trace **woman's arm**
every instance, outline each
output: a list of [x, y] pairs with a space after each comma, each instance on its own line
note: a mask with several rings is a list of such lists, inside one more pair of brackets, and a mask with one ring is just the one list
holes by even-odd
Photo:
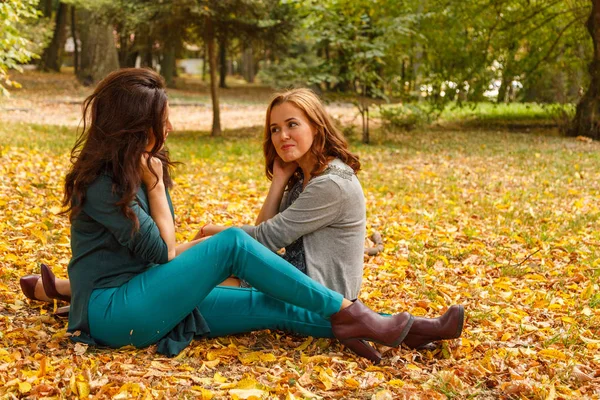
[[[273, 177], [268, 194], [258, 215], [255, 224], [256, 226], [272, 218], [279, 213], [279, 209], [287, 184], [289, 180], [299, 166], [294, 162], [286, 163], [278, 157], [276, 157], [273, 166]], [[195, 235], [194, 240], [204, 237], [214, 235], [230, 227], [210, 224], [207, 224]]]
[[148, 198], [151, 218], [153, 219], [159, 230], [161, 237], [167, 246], [168, 252], [168, 261], [172, 260], [176, 255], [175, 227], [172, 215], [169, 206], [166, 193], [166, 188], [163, 179], [163, 166], [161, 160], [155, 157], [151, 158], [149, 168], [147, 162], [147, 157], [143, 156], [141, 162], [143, 174], [142, 179], [148, 190]]
[[274, 176], [269, 189], [267, 196], [259, 213], [255, 222], [255, 225], [259, 225], [261, 223], [270, 219], [276, 215], [279, 211], [280, 204], [287, 184], [287, 179], [285, 182], [281, 179], [276, 180]]
[[314, 232], [339, 220], [339, 215], [346, 206], [347, 196], [333, 179], [318, 179], [310, 182], [301, 194], [288, 208], [256, 226], [250, 226], [246, 225], [241, 227], [244, 231], [271, 250], [276, 251], [292, 243], [301, 236]]
[[289, 180], [299, 166], [295, 162], [285, 163], [278, 157], [276, 157], [273, 166], [273, 177], [268, 194], [258, 215], [255, 224], [255, 226], [274, 217], [279, 211], [279, 207], [286, 187]]
[[192, 240], [196, 240], [201, 238], [205, 238], [209, 236], [212, 236], [223, 231], [230, 227], [231, 226], [216, 225], [208, 223], [209, 224], [204, 225], [201, 229], [195, 236]]
[[207, 237], [204, 237], [200, 238], [196, 238], [192, 241], [179, 244], [176, 247], [176, 256], [178, 256], [182, 253], [195, 245], [200, 242], [207, 239]]

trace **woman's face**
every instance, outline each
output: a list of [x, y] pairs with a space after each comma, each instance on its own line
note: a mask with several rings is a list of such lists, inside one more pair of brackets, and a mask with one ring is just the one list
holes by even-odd
[[297, 162], [301, 164], [303, 160], [308, 159], [310, 155], [309, 151], [313, 142], [316, 130], [303, 111], [291, 103], [287, 102], [273, 107], [271, 111], [269, 128], [271, 133], [271, 140], [279, 157], [285, 162]]
[[[166, 119], [164, 125], [164, 133], [165, 143], [169, 134], [173, 129], [172, 125], [170, 121], [169, 116], [170, 109], [168, 103], [166, 106], [165, 113]], [[149, 152], [151, 151], [155, 143], [155, 140], [154, 135], [150, 134], [148, 136], [148, 143], [145, 149], [148, 153]]]

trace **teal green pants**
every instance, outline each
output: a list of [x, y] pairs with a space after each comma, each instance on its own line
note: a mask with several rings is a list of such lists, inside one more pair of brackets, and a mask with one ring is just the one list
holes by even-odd
[[[247, 332], [262, 329], [278, 329], [316, 337], [333, 337], [329, 317], [340, 309], [343, 296], [314, 281], [279, 256], [257, 242], [239, 228], [231, 228], [192, 247], [168, 263], [156, 266], [138, 275], [120, 287], [94, 290], [88, 306], [88, 317], [91, 336], [100, 343], [113, 347], [128, 345], [144, 347], [157, 342], [197, 307], [209, 326], [212, 337]], [[232, 274], [252, 284], [253, 289], [216, 286]]]

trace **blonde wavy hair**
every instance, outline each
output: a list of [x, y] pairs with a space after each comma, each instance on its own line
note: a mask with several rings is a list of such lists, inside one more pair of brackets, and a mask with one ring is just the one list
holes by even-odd
[[[299, 88], [275, 94], [266, 111], [266, 120], [264, 132], [263, 150], [265, 161], [265, 171], [268, 179], [272, 181], [273, 173], [273, 163], [278, 154], [272, 142], [270, 129], [271, 121], [271, 112], [274, 107], [286, 103], [291, 103], [303, 112], [316, 131], [310, 151], [316, 159], [316, 164], [310, 175], [315, 176], [319, 174], [325, 169], [330, 157], [338, 158], [353, 169], [356, 174], [360, 170], [361, 165], [358, 156], [348, 151], [348, 144], [342, 133], [335, 125], [332, 119], [326, 111], [320, 99], [312, 90], [305, 88]], [[300, 178], [300, 169], [298, 169], [288, 182], [287, 188], [291, 188]]]

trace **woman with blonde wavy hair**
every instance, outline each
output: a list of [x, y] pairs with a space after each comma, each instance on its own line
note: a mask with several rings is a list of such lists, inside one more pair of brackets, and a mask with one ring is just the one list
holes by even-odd
[[[356, 299], [359, 293], [363, 272], [363, 253], [366, 224], [364, 195], [356, 174], [360, 168], [359, 158], [349, 151], [347, 142], [335, 125], [316, 94], [308, 89], [294, 89], [276, 95], [267, 107], [263, 146], [266, 176], [271, 182], [269, 192], [256, 220], [255, 226], [242, 226], [243, 230], [273, 251], [285, 248], [284, 258], [310, 277], [349, 298]], [[206, 225], [199, 236], [216, 234], [225, 227]]]
[[[263, 145], [266, 177], [271, 181], [269, 192], [256, 220], [255, 226], [241, 226], [243, 230], [271, 250], [276, 251], [285, 248], [284, 258], [301, 271], [318, 282], [350, 299], [357, 299], [360, 290], [363, 274], [363, 254], [366, 223], [365, 201], [361, 185], [356, 175], [361, 166], [358, 156], [349, 151], [347, 141], [333, 122], [317, 95], [309, 89], [299, 88], [276, 94], [267, 108]], [[443, 316], [433, 319], [417, 318], [403, 344], [411, 348], [419, 348], [437, 340], [458, 338], [461, 334], [464, 321], [464, 309], [460, 304], [449, 308]], [[196, 237], [210, 236], [226, 228], [208, 224], [203, 227]], [[236, 286], [241, 285], [238, 280], [231, 278], [224, 283]]]

